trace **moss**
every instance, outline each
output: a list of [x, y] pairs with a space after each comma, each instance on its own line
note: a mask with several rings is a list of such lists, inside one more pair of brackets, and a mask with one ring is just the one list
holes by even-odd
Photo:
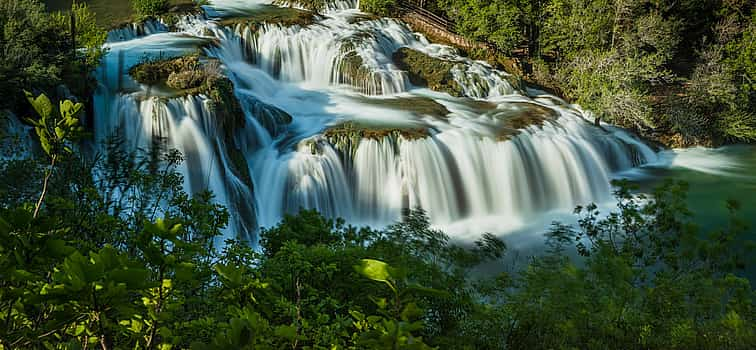
[[274, 0], [272, 4], [284, 7], [290, 7], [295, 6], [307, 9], [311, 11], [319, 12], [325, 9], [328, 4], [333, 4], [336, 0]]
[[384, 127], [360, 124], [355, 122], [345, 122], [334, 127], [328, 128], [324, 134], [327, 138], [343, 136], [349, 136], [351, 137], [358, 136], [362, 139], [374, 139], [378, 140], [390, 136], [401, 136], [406, 139], [411, 140], [425, 138], [431, 135], [426, 128], [414, 128], [408, 127], [404, 128], [398, 127]]
[[248, 15], [237, 17], [232, 17], [224, 19], [220, 23], [225, 26], [234, 27], [238, 25], [249, 26], [255, 28], [259, 27], [262, 23], [277, 24], [284, 26], [291, 26], [298, 25], [304, 27], [315, 23], [317, 18], [314, 12], [292, 8], [273, 6], [261, 6]]
[[365, 65], [361, 56], [354, 51], [350, 51], [342, 57], [339, 68], [340, 75], [339, 83], [352, 85], [360, 89], [361, 92], [367, 94], [374, 93], [377, 91], [369, 91], [373, 90], [381, 91], [381, 80], [373, 80], [373, 72]]
[[429, 130], [421, 127], [391, 127], [375, 125], [362, 124], [350, 121], [328, 128], [323, 134], [324, 139], [342, 152], [353, 155], [362, 140], [366, 139], [381, 140], [387, 138], [395, 140], [401, 139], [410, 140], [422, 139], [430, 136]]
[[400, 139], [409, 140], [413, 140], [425, 138], [430, 136], [428, 129], [417, 127], [390, 127], [361, 124], [354, 122], [347, 122], [328, 128], [323, 134], [324, 138], [337, 149], [344, 153], [354, 155], [361, 141], [365, 139], [380, 140], [387, 138], [396, 141]]
[[226, 77], [218, 76], [207, 78], [203, 89], [213, 102], [213, 107], [219, 122], [219, 126], [227, 135], [231, 135], [234, 131], [244, 127], [246, 122], [243, 110], [234, 92], [234, 86], [231, 80]]
[[205, 94], [211, 99], [214, 110], [219, 121], [219, 126], [228, 136], [235, 130], [244, 126], [245, 122], [244, 114], [241, 105], [235, 95], [233, 81], [222, 75], [218, 60], [200, 61], [199, 55], [194, 54], [175, 58], [148, 61], [135, 66], [129, 70], [129, 74], [139, 83], [149, 85], [164, 85], [175, 90], [175, 96], [181, 96]]
[[497, 140], [501, 141], [508, 140], [517, 135], [523, 130], [529, 127], [534, 126], [542, 127], [547, 122], [553, 122], [560, 116], [557, 112], [549, 108], [536, 104], [520, 102], [517, 102], [508, 104], [516, 109], [498, 111], [491, 116], [495, 117], [500, 123], [496, 134]]
[[157, 85], [166, 82], [172, 73], [177, 73], [182, 72], [199, 70], [201, 66], [199, 59], [199, 55], [194, 54], [175, 58], [150, 60], [132, 67], [129, 71], [130, 76], [139, 83], [149, 85]]
[[[382, 98], [353, 97], [362, 104], [368, 104], [383, 108], [391, 109], [403, 112], [408, 112], [420, 116], [426, 117], [428, 116], [443, 120], [451, 113], [445, 106], [428, 97], [416, 96], [410, 97]], [[476, 103], [474, 100], [468, 103]]]
[[246, 159], [241, 151], [235, 147], [234, 147], [232, 143], [226, 143], [230, 146], [227, 149], [227, 153], [230, 161], [236, 174], [250, 189], [253, 188], [253, 184], [249, 170]]
[[463, 88], [453, 79], [452, 70], [458, 63], [435, 58], [418, 51], [404, 47], [396, 51], [393, 55], [393, 59], [395, 63], [399, 68], [408, 72], [410, 81], [415, 85], [420, 86], [425, 86], [433, 90], [447, 93], [453, 96], [463, 96]]
[[359, 13], [361, 14], [358, 14], [348, 18], [347, 21], [350, 24], [354, 24], [366, 21], [370, 21], [380, 19], [381, 17], [371, 14], [363, 13]]

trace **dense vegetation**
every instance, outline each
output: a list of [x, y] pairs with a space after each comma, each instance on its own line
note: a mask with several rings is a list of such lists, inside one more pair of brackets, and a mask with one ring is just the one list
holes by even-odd
[[[394, 4], [407, 3], [418, 5], [454, 20], [453, 30], [471, 39], [487, 43], [501, 54], [520, 58], [530, 81], [553, 90], [591, 110], [603, 120], [631, 128], [645, 135], [670, 145], [681, 146], [697, 144], [715, 145], [727, 142], [755, 142], [756, 137], [756, 6], [750, 1], [695, 0], [677, 1], [623, 0], [543, 0], [531, 1], [509, 0], [458, 0], [390, 1], [369, 0], [360, 2], [364, 10], [399, 15]], [[491, 57], [489, 53], [471, 52], [472, 57]]]
[[580, 217], [578, 227], [555, 225], [546, 236], [549, 252], [520, 267], [490, 278], [472, 273], [481, 263], [503, 260], [507, 247], [493, 235], [485, 235], [470, 248], [453, 244], [445, 234], [431, 228], [422, 210], [407, 212], [403, 220], [383, 230], [357, 229], [307, 210], [285, 218], [278, 226], [262, 231], [258, 252], [246, 242], [221, 240], [229, 215], [208, 193], [190, 197], [181, 190], [183, 179], [174, 171], [182, 156], [170, 150], [136, 154], [125, 154], [118, 138], [108, 141], [107, 152], [93, 158], [79, 156], [72, 148], [80, 107], [64, 100], [57, 109], [43, 96], [28, 98], [41, 116], [34, 118], [41, 141], [50, 145], [41, 157], [0, 162], [0, 321], [0, 347], [5, 349], [32, 348], [176, 348], [429, 349], [593, 349], [620, 348], [667, 349], [750, 349], [756, 342], [756, 314], [750, 282], [734, 273], [750, 263], [745, 223], [737, 218], [737, 203], [728, 203], [733, 215], [730, 226], [704, 237], [697, 229], [684, 205], [685, 185], [671, 182], [648, 198], [632, 195], [623, 183], [616, 191], [620, 211], [603, 218], [593, 205], [575, 211]]
[[[101, 47], [105, 40], [107, 34], [95, 24], [95, 18], [86, 5], [76, 5], [73, 9], [77, 19], [75, 27], [76, 37], [72, 35], [70, 16], [60, 13], [48, 13], [38, 0], [1, 0], [0, 5], [0, 25], [2, 29], [0, 44], [0, 93], [3, 97], [0, 101], [0, 110], [8, 109], [18, 112], [28, 112], [28, 105], [23, 93], [24, 89], [39, 89], [63, 98], [77, 98], [84, 99], [92, 93], [96, 85], [90, 73], [97, 65], [102, 54]], [[81, 51], [75, 48], [85, 48]]]
[[[592, 204], [575, 211], [580, 219], [576, 228], [555, 224], [545, 235], [548, 252], [516, 266], [503, 263], [512, 260], [503, 242], [488, 233], [469, 246], [460, 246], [432, 227], [421, 210], [408, 211], [401, 221], [385, 229], [355, 228], [307, 210], [284, 218], [279, 225], [262, 231], [257, 250], [244, 241], [222, 240], [230, 217], [209, 192], [190, 196], [182, 190], [183, 178], [175, 171], [182, 161], [180, 153], [159, 147], [127, 154], [119, 137], [108, 141], [102, 154], [79, 152], [78, 141], [87, 135], [82, 122], [93, 87], [91, 72], [99, 60], [105, 35], [86, 6], [77, 4], [75, 30], [71, 32], [70, 15], [48, 14], [36, 0], [0, 0], [1, 49], [0, 90], [5, 94], [0, 111], [9, 110], [26, 119], [39, 146], [35, 154], [0, 160], [0, 349], [134, 348], [139, 349], [430, 349], [751, 349], [756, 342], [756, 312], [752, 285], [737, 272], [753, 263], [747, 238], [750, 229], [737, 216], [738, 203], [726, 203], [732, 214], [730, 225], [707, 235], [699, 231], [685, 205], [685, 184], [669, 183], [647, 198], [633, 194], [627, 184], [617, 183], [618, 212], [603, 217]], [[752, 32], [737, 28], [726, 42], [704, 43], [702, 47], [721, 45], [720, 61], [697, 64], [686, 91], [731, 85], [739, 71], [753, 74]], [[176, 61], [147, 62], [132, 73], [148, 84], [167, 83], [180, 90], [205, 86], [217, 72], [191, 56], [175, 66]], [[594, 60], [577, 52], [611, 55], [615, 70], [632, 68], [616, 42], [608, 49], [589, 40], [579, 41], [572, 37], [551, 48], [539, 47], [545, 68], [555, 70], [557, 84], [565, 84], [559, 74], [580, 58]], [[703, 103], [722, 103], [736, 109], [750, 108], [752, 88], [736, 84], [732, 95], [717, 89]], [[491, 276], [478, 270], [483, 263], [504, 265], [507, 272]], [[503, 46], [512, 34], [479, 37]], [[587, 90], [601, 71], [585, 68]], [[652, 60], [645, 49], [636, 48], [638, 61]], [[664, 65], [682, 55], [679, 42]], [[710, 118], [729, 118], [723, 106]], [[729, 124], [733, 130], [750, 130], [734, 120]], [[3, 144], [15, 142], [1, 134]], [[490, 2], [469, 2], [480, 7]], [[588, 28], [581, 21], [574, 28]]]

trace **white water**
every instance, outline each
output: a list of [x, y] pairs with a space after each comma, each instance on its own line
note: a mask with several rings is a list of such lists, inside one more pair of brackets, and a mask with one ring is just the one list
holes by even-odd
[[132, 40], [139, 37], [165, 32], [169, 30], [168, 26], [162, 21], [151, 19], [141, 23], [132, 23], [117, 29], [112, 30], [108, 33], [107, 40], [108, 43]]
[[[356, 1], [335, 1], [318, 23], [304, 28], [267, 25], [255, 32], [243, 27], [223, 28], [213, 21], [195, 17], [180, 23], [183, 33], [160, 33], [108, 44], [111, 49], [100, 72], [101, 87], [97, 98], [95, 134], [99, 140], [119, 130], [134, 148], [148, 147], [155, 136], [165, 137], [167, 144], [184, 152], [187, 161], [181, 170], [189, 193], [209, 189], [215, 192], [219, 201], [229, 207], [235, 222], [228, 234], [252, 234], [254, 227], [274, 225], [285, 213], [313, 207], [330, 216], [342, 217], [351, 223], [384, 225], [400, 218], [402, 208], [423, 207], [436, 225], [451, 228], [450, 234], [479, 233], [481, 229], [503, 232], [555, 210], [610, 198], [609, 179], [615, 172], [655, 160], [655, 152], [629, 134], [605, 124], [604, 129], [594, 127], [582, 111], [548, 95], [529, 97], [512, 87], [506, 74], [456, 55], [450, 47], [432, 44], [396, 20], [349, 21], [356, 13]], [[231, 139], [223, 137], [204, 96], [168, 99], [155, 97], [163, 92], [133, 83], [126, 73], [142, 56], [175, 55], [191, 51], [212, 40], [215, 44], [204, 49], [207, 54], [221, 59], [245, 109], [246, 127], [234, 131]], [[392, 63], [392, 53], [403, 46], [458, 63], [452, 75], [463, 88], [465, 97], [459, 98], [411, 86], [406, 75]], [[428, 130], [429, 137], [407, 138], [396, 132], [377, 138], [323, 137], [325, 129], [347, 121], [372, 125], [374, 129], [388, 128]], [[206, 8], [209, 17], [251, 12], [265, 1], [218, 0]], [[230, 146], [242, 151], [254, 184], [252, 189], [239, 179], [228, 155]], [[342, 64], [349, 53], [359, 55], [368, 74], [356, 77], [345, 75]], [[511, 129], [511, 120], [526, 115], [539, 115], [543, 125], [532, 125], [519, 132]], [[281, 110], [293, 117], [291, 124], [281, 123]], [[420, 108], [430, 104], [439, 108]]]
[[16, 115], [9, 111], [4, 110], [0, 110], [0, 160], [8, 160], [23, 159], [27, 158], [31, 155], [33, 142], [30, 132], [32, 128], [23, 124]]

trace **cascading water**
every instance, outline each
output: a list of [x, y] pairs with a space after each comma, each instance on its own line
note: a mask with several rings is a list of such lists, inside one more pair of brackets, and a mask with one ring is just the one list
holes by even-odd
[[[96, 135], [101, 139], [119, 130], [133, 147], [148, 147], [152, 137], [163, 136], [169, 145], [185, 153], [186, 164], [182, 169], [190, 193], [210, 188], [231, 211], [236, 230], [251, 234], [256, 226], [273, 226], [285, 213], [312, 207], [331, 217], [342, 217], [352, 223], [383, 225], [399, 219], [403, 208], [423, 207], [436, 225], [450, 225], [458, 221], [495, 218], [504, 223], [523, 222], [548, 211], [609, 198], [612, 173], [653, 160], [656, 153], [632, 136], [612, 126], [594, 127], [582, 111], [548, 95], [526, 96], [511, 85], [507, 74], [457, 55], [452, 48], [431, 43], [396, 20], [358, 18], [357, 1], [333, 1], [314, 24], [285, 27], [277, 24], [224, 27], [214, 17], [252, 15], [265, 1], [217, 0], [205, 7], [208, 19], [194, 16], [178, 25], [181, 33], [160, 33], [109, 44], [111, 49], [100, 72], [101, 87], [97, 100]], [[224, 137], [216, 128], [216, 116], [204, 97], [156, 97], [161, 91], [133, 83], [125, 72], [144, 56], [177, 55], [202, 46], [207, 55], [220, 59], [245, 113], [246, 124]], [[402, 46], [454, 63], [450, 75], [464, 96], [457, 97], [412, 86], [406, 72], [399, 69], [391, 57]], [[242, 153], [252, 184], [241, 180], [229, 154], [231, 147]]]
[[153, 19], [149, 19], [140, 23], [132, 23], [116, 29], [111, 30], [108, 34], [107, 38], [107, 42], [118, 42], [131, 40], [140, 37], [153, 34], [165, 32], [169, 30], [168, 26], [162, 21]]

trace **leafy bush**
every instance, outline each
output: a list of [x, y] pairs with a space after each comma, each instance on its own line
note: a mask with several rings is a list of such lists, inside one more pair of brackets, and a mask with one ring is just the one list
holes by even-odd
[[371, 13], [381, 16], [389, 16], [395, 13], [397, 4], [397, 0], [361, 0], [360, 3], [360, 10]]
[[85, 50], [72, 50], [73, 45], [70, 30], [70, 16], [56, 13], [49, 14], [38, 0], [2, 0], [0, 4], [0, 51], [2, 55], [0, 62], [0, 94], [5, 97], [0, 101], [0, 109], [8, 108], [20, 115], [26, 111], [26, 100], [22, 90], [34, 88], [51, 93], [61, 84], [66, 84], [73, 94], [86, 100], [97, 85], [90, 73], [97, 67], [102, 53], [101, 47], [107, 34], [95, 24], [93, 15], [85, 5], [76, 5], [73, 10], [77, 17], [77, 31], [76, 46]]
[[169, 0], [131, 0], [133, 8], [135, 12], [140, 18], [155, 17], [165, 14], [168, 10], [169, 6]]
[[[407, 211], [401, 221], [382, 230], [358, 229], [308, 211], [286, 216], [278, 226], [262, 231], [259, 252], [244, 242], [229, 240], [222, 248], [216, 245], [230, 217], [208, 192], [191, 197], [182, 191], [183, 178], [174, 171], [182, 159], [176, 152], [154, 150], [139, 156], [123, 152], [123, 142], [116, 137], [107, 144], [108, 153], [91, 161], [70, 156], [54, 168], [48, 195], [37, 219], [23, 200], [36, 201], [35, 191], [18, 190], [0, 197], [0, 329], [0, 346], [7, 348], [81, 347], [116, 348], [225, 348], [466, 349], [641, 348], [650, 349], [695, 348], [748, 349], [756, 340], [753, 291], [748, 281], [735, 275], [736, 268], [750, 265], [745, 224], [734, 216], [730, 226], [707, 237], [698, 232], [684, 204], [685, 185], [670, 183], [647, 197], [633, 195], [625, 184], [617, 184], [618, 212], [601, 217], [594, 205], [578, 208], [579, 226], [555, 225], [546, 236], [550, 251], [511, 275], [471, 278], [471, 271], [481, 264], [502, 259], [507, 247], [493, 235], [486, 235], [469, 247], [456, 246], [445, 233], [432, 228], [423, 210]], [[7, 185], [15, 168], [34, 164], [0, 161], [0, 193], [9, 193]], [[39, 182], [19, 177], [14, 187], [37, 187]], [[583, 256], [582, 260], [572, 260], [573, 251]], [[736, 214], [737, 205], [728, 206]]]

